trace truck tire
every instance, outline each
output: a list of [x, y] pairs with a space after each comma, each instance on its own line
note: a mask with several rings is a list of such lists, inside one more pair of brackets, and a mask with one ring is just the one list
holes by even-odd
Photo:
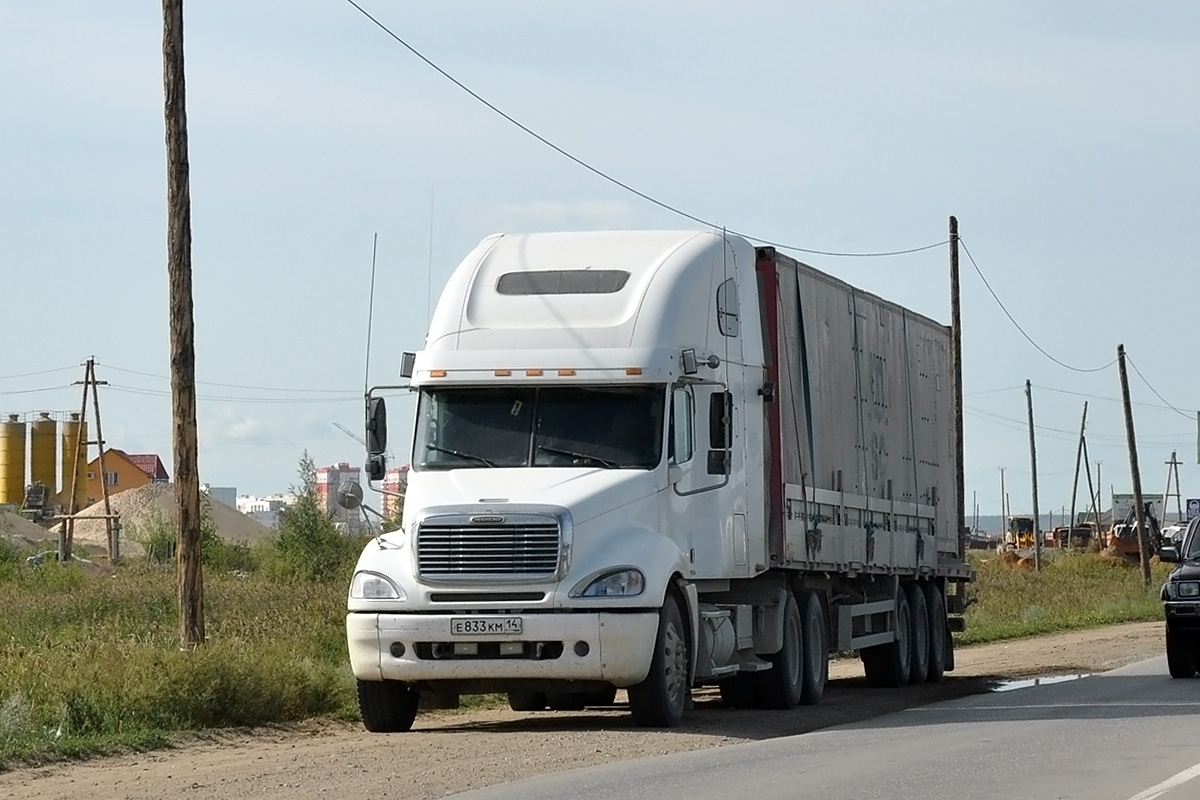
[[911, 638], [912, 628], [907, 593], [901, 588], [896, 594], [895, 627], [895, 638], [892, 642], [867, 648], [860, 653], [864, 666], [867, 683], [875, 687], [898, 687], [907, 685], [911, 668]]
[[359, 711], [366, 731], [377, 733], [403, 732], [411, 729], [416, 716], [420, 695], [417, 689], [405, 683], [397, 681], [365, 681], [356, 679], [356, 689]]
[[801, 593], [801, 611], [804, 639], [803, 643], [804, 663], [804, 670], [800, 701], [804, 705], [815, 705], [821, 701], [828, 678], [828, 661], [829, 639], [825, 613], [817, 593], [809, 589]]
[[508, 704], [511, 710], [521, 712], [538, 711], [545, 710], [547, 706], [547, 698], [545, 693], [530, 691], [508, 692], [507, 697]]
[[783, 643], [779, 652], [765, 657], [773, 666], [770, 670], [754, 674], [758, 684], [758, 695], [763, 708], [786, 710], [796, 707], [800, 703], [805, 669], [805, 657], [803, 623], [795, 594], [788, 592], [783, 612]]
[[1197, 665], [1191, 641], [1174, 633], [1168, 628], [1166, 634], [1166, 653], [1169, 672], [1172, 678], [1181, 679], [1188, 679], [1194, 677], [1197, 671]]
[[910, 607], [911, 635], [911, 651], [909, 683], [916, 684], [925, 682], [928, 676], [930, 641], [930, 622], [925, 595], [920, 583], [912, 582], [905, 587]]
[[660, 610], [658, 628], [649, 672], [645, 679], [627, 690], [631, 711], [635, 724], [642, 727], [673, 727], [681, 721], [689, 696], [689, 653], [685, 627], [678, 600], [672, 594], [668, 593]]
[[950, 636], [947, 622], [944, 599], [940, 588], [936, 583], [928, 582], [923, 585], [929, 621], [929, 660], [927, 680], [931, 682], [938, 682], [943, 678], [947, 664], [947, 642]]

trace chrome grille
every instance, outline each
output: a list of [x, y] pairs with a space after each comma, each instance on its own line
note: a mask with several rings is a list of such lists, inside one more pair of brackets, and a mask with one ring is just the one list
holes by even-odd
[[449, 524], [435, 519], [421, 522], [417, 537], [417, 556], [419, 572], [423, 577], [454, 577], [485, 576], [508, 577], [537, 577], [554, 575], [558, 571], [560, 552], [560, 532], [557, 522], [486, 523]]

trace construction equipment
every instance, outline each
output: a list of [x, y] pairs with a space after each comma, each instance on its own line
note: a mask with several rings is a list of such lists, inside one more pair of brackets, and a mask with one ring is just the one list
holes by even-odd
[[1034, 518], [1030, 516], [1009, 516], [1002, 549], [1030, 549], [1035, 547], [1035, 531]]
[[[1108, 549], [1126, 557], [1140, 558], [1139, 535], [1135, 509], [1130, 507], [1122, 523], [1115, 523], [1108, 533], [1107, 542]], [[1157, 554], [1162, 544], [1162, 534], [1159, 522], [1153, 512], [1153, 502], [1145, 502], [1144, 507], [1145, 522], [1148, 528], [1150, 550], [1152, 554]]]
[[1085, 549], [1089, 547], [1094, 538], [1094, 529], [1091, 523], [1081, 523], [1074, 526], [1055, 526], [1047, 536], [1045, 542], [1047, 546], [1063, 548], [1067, 547]]

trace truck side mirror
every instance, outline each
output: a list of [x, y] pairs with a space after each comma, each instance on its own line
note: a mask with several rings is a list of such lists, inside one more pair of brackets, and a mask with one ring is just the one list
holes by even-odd
[[404, 352], [401, 359], [400, 376], [404, 378], [411, 378], [414, 372], [416, 354], [411, 352]]
[[1171, 545], [1161, 547], [1158, 554], [1159, 555], [1160, 561], [1168, 563], [1178, 563], [1180, 560], [1180, 556], [1176, 547]]
[[386, 472], [386, 459], [384, 455], [380, 454], [375, 454], [368, 457], [365, 467], [366, 474], [369, 481], [381, 481], [385, 478]]
[[386, 450], [387, 440], [386, 406], [383, 397], [371, 397], [367, 399], [365, 428], [367, 451], [370, 456], [382, 455]]

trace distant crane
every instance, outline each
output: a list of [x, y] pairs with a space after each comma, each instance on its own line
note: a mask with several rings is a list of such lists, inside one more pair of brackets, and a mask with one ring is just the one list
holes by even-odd
[[[363, 446], [364, 450], [366, 449], [366, 444], [365, 439], [352, 431], [338, 422], [335, 421], [331, 424]], [[393, 459], [392, 453], [389, 446], [386, 453], [386, 455], [389, 462]]]

